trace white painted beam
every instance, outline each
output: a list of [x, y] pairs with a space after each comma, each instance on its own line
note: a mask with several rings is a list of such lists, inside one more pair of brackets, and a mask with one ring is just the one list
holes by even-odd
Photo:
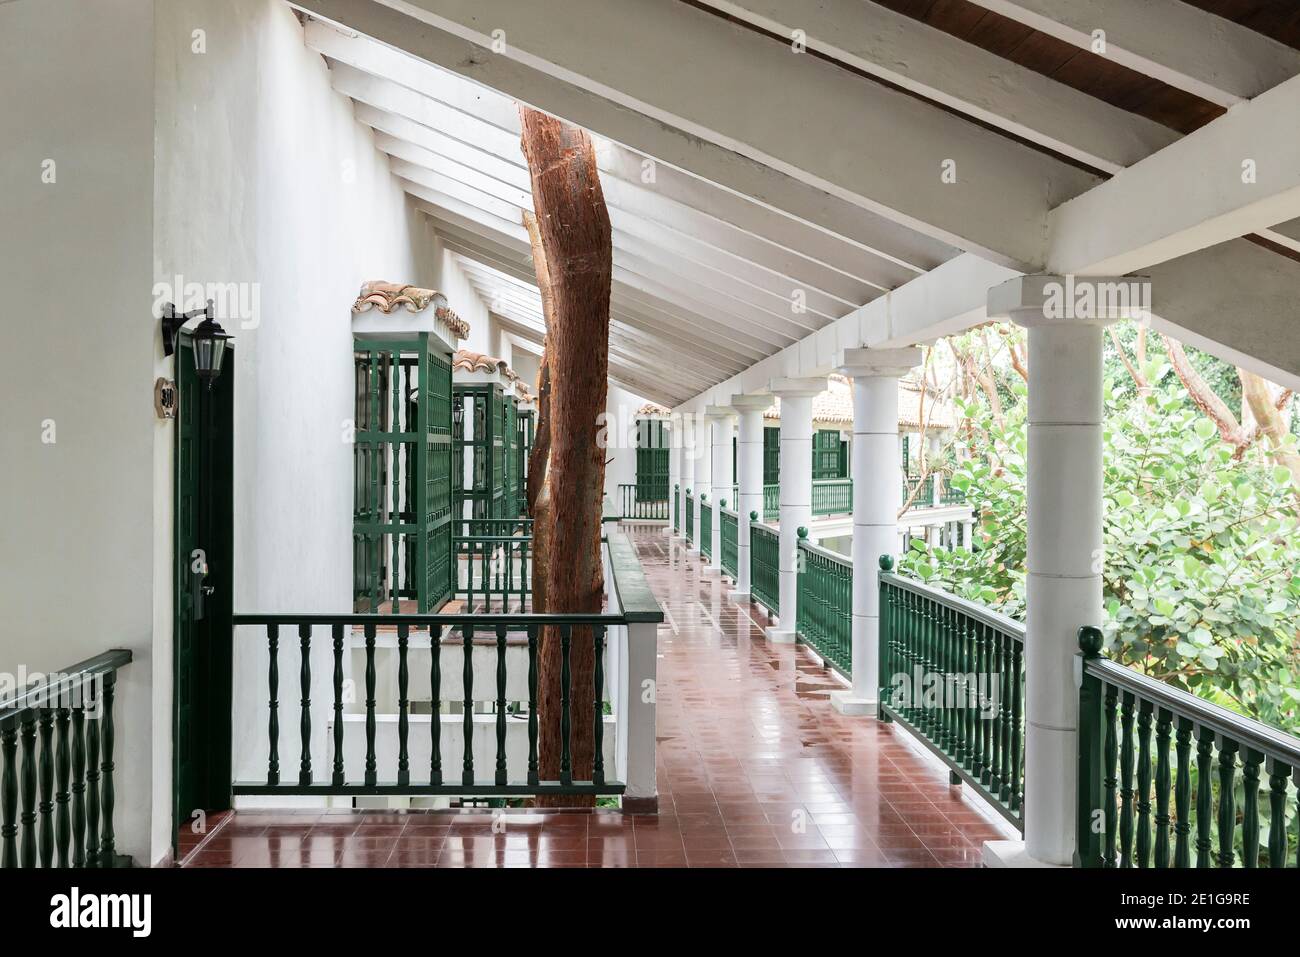
[[1105, 49], [1102, 55], [1122, 65], [1227, 108], [1250, 99], [1300, 73], [1300, 52], [1241, 25], [1176, 0], [971, 0], [978, 5], [1081, 48], [1093, 51], [1098, 29], [1104, 31]]
[[1101, 170], [1113, 174], [1176, 140], [1179, 134], [1148, 119], [1120, 109], [903, 14], [864, 0], [703, 0], [706, 5], [785, 38], [801, 30], [808, 48], [984, 122]]
[[1300, 216], [1300, 75], [1234, 109], [1172, 145], [1052, 212], [1048, 265], [1051, 272], [1063, 274], [1122, 275]]
[[[1097, 178], [900, 92], [870, 83], [818, 58], [798, 56], [751, 31], [684, 4], [649, 4], [633, 0], [565, 0], [523, 5], [507, 0], [389, 0], [383, 5], [355, 0], [299, 0], [296, 5], [414, 54], [676, 166], [804, 218], [811, 198], [788, 190], [770, 198], [765, 192], [777, 183], [754, 165], [940, 240], [1009, 264], [1041, 265], [1047, 211], [1095, 184]], [[506, 29], [503, 53], [493, 55], [491, 32]], [[956, 182], [945, 185], [941, 179], [946, 160], [955, 164]]]

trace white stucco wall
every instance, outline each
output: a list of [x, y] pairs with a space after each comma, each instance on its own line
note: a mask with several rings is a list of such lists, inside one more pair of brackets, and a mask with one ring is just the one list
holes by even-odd
[[[235, 610], [240, 611], [350, 611], [351, 603], [352, 446], [344, 439], [344, 424], [353, 418], [351, 304], [363, 280], [382, 279], [434, 286], [464, 280], [433, 244], [432, 231], [402, 193], [368, 129], [355, 122], [351, 101], [332, 91], [324, 59], [305, 48], [298, 19], [281, 0], [171, 0], [158, 11], [157, 278], [181, 274], [187, 281], [256, 283], [261, 315], [225, 323], [236, 339], [235, 529]], [[261, 779], [267, 764], [266, 644], [261, 629], [239, 629], [236, 636], [234, 739], [236, 779]], [[296, 634], [281, 635], [281, 764], [286, 776], [296, 774], [299, 646]], [[328, 637], [321, 633], [313, 645], [313, 764], [324, 773], [327, 760], [325, 718], [332, 699]], [[474, 320], [460, 287], [447, 291], [454, 308]], [[206, 53], [192, 51], [195, 29], [206, 31]], [[170, 491], [159, 487], [161, 514], [171, 515]], [[167, 821], [156, 822], [155, 841], [166, 838]], [[160, 630], [159, 645], [170, 644], [170, 627]], [[170, 476], [170, 447], [159, 459]], [[170, 712], [170, 701], [159, 705], [157, 719]]]
[[[0, 497], [6, 510], [0, 525], [0, 604], [6, 615], [0, 639], [0, 671], [48, 671], [69, 666], [112, 647], [129, 647], [136, 657], [118, 681], [116, 750], [117, 835], [119, 851], [148, 859], [151, 755], [155, 738], [170, 733], [150, 721], [153, 619], [153, 444], [162, 427], [152, 413], [152, 385], [162, 352], [151, 313], [153, 194], [154, 1], [150, 0], [19, 0], [0, 7], [0, 224], [0, 317], [5, 343], [0, 358], [4, 413], [0, 417]], [[41, 181], [45, 161], [53, 161], [54, 183]]]
[[619, 485], [636, 483], [635, 423], [637, 410], [647, 403], [646, 399], [610, 383], [608, 390], [606, 409], [609, 439], [609, 444], [606, 451], [605, 491], [615, 506], [619, 505]]

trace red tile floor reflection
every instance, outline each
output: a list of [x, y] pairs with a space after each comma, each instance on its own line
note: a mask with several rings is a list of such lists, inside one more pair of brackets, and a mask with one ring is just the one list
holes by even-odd
[[247, 867], [461, 867], [465, 866], [602, 867], [977, 866], [982, 842], [1014, 835], [990, 810], [949, 784], [947, 771], [905, 734], [870, 718], [841, 716], [829, 705], [829, 692], [843, 685], [802, 647], [768, 643], [757, 607], [729, 602], [730, 585], [702, 573], [700, 562], [664, 534], [662, 526], [627, 526], [668, 620], [659, 631], [658, 717], [660, 814], [628, 817], [616, 811], [572, 812], [506, 811], [495, 827], [490, 811], [393, 812], [334, 810], [238, 812], [217, 822], [204, 841], [189, 837], [182, 850], [184, 866]]

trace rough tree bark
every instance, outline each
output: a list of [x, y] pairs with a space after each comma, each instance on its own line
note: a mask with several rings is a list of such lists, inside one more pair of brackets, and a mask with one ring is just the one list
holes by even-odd
[[[550, 446], [545, 485], [550, 495], [544, 521], [550, 559], [544, 571], [545, 612], [600, 612], [603, 602], [599, 557], [605, 458], [597, 439], [607, 397], [609, 306], [612, 271], [611, 229], [590, 138], [582, 131], [542, 113], [521, 106], [522, 147], [530, 169], [534, 207], [543, 255], [534, 259], [545, 266], [538, 274], [550, 303], [545, 359], [550, 378], [548, 429]], [[572, 773], [575, 780], [590, 780], [593, 766], [594, 654], [590, 629], [574, 629], [570, 656]], [[561, 760], [561, 638], [559, 628], [544, 629], [539, 657], [539, 772], [542, 780], [558, 780]], [[543, 805], [591, 805], [591, 798], [556, 797], [538, 800]]]
[[[1281, 465], [1289, 470], [1292, 476], [1292, 489], [1300, 489], [1300, 455], [1283, 449], [1281, 445], [1288, 431], [1283, 415], [1278, 406], [1279, 401], [1266, 379], [1240, 368], [1238, 372], [1242, 386], [1244, 399], [1257, 425], [1256, 432], [1267, 439], [1271, 455]], [[1283, 405], [1290, 399], [1290, 392], [1284, 392]]]

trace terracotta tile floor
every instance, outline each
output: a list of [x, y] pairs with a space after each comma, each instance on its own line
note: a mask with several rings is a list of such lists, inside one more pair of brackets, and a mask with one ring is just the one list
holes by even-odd
[[801, 647], [773, 645], [764, 639], [757, 607], [729, 602], [730, 586], [701, 572], [701, 565], [657, 526], [628, 526], [655, 591], [670, 618], [659, 631], [658, 715], [660, 814], [628, 817], [614, 811], [570, 812], [506, 811], [494, 830], [492, 811], [375, 812], [336, 810], [242, 812], [222, 818], [199, 845], [187, 844], [185, 866], [244, 867], [496, 866], [588, 867], [976, 866], [982, 841], [1009, 837], [1014, 833], [987, 809], [948, 783], [947, 771], [904, 734], [871, 718], [841, 716], [829, 706], [829, 692], [842, 685]]

